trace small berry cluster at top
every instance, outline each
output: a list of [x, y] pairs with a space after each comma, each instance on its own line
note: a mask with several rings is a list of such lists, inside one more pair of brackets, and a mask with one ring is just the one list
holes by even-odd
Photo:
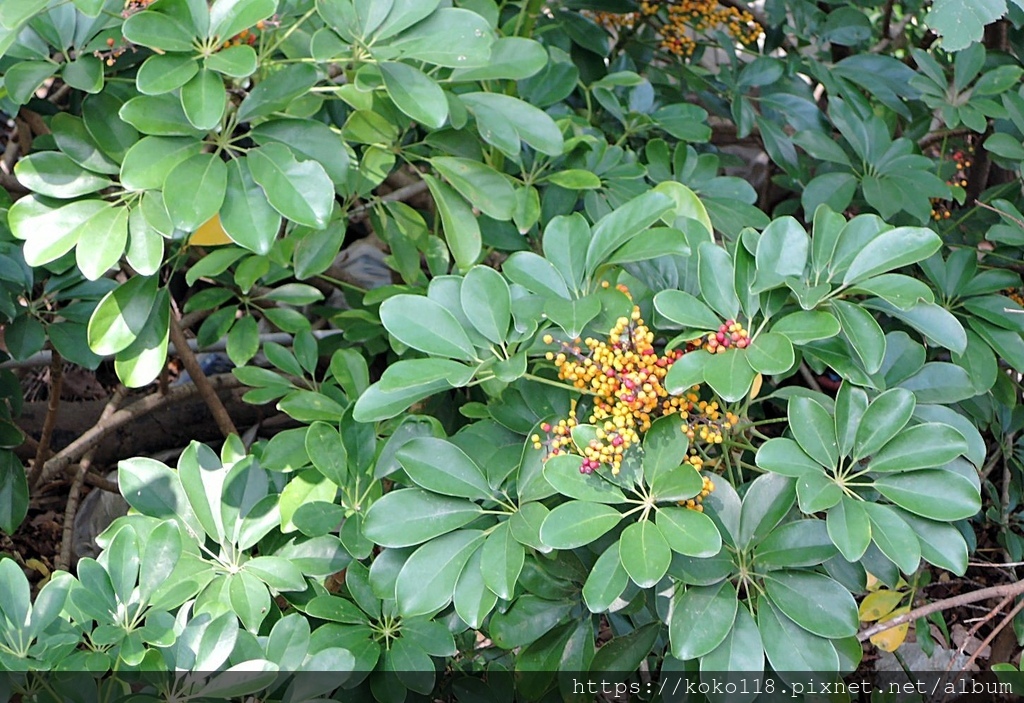
[[[682, 395], [671, 396], [663, 384], [671, 365], [687, 352], [678, 349], [660, 354], [653, 348], [654, 336], [642, 319], [639, 307], [634, 306], [630, 316], [618, 319], [605, 340], [577, 338], [570, 343], [558, 340], [558, 352], [546, 352], [546, 358], [555, 364], [560, 379], [594, 397], [589, 423], [595, 426], [595, 437], [579, 449], [582, 455], [580, 473], [589, 474], [606, 465], [614, 476], [620, 473], [626, 450], [638, 443], [656, 418], [677, 414], [686, 422], [681, 427], [690, 440], [710, 445], [723, 443], [723, 434], [738, 423], [738, 416], [720, 408], [717, 402], [700, 399], [696, 386]], [[536, 434], [530, 438], [535, 449], [546, 449], [548, 457], [574, 451], [573, 429], [578, 426], [577, 404], [574, 400], [568, 417], [553, 424], [544, 422], [540, 428], [544, 435]], [[686, 351], [692, 351], [714, 339], [716, 348], [745, 347], [746, 333], [736, 322], [728, 321], [721, 334], [729, 343], [719, 341], [716, 334], [688, 346]], [[703, 465], [703, 457], [692, 443], [686, 461], [699, 470]], [[686, 504], [692, 508], [714, 487], [706, 477], [702, 494]], [[542, 337], [545, 344], [556, 344], [551, 334]], [[628, 288], [620, 285], [618, 289], [629, 296]]]
[[697, 47], [696, 34], [720, 29], [740, 43], [750, 44], [756, 41], [763, 31], [750, 12], [733, 7], [722, 5], [716, 0], [642, 0], [639, 12], [617, 13], [595, 11], [588, 14], [599, 23], [614, 32], [624, 28], [633, 29], [643, 22], [654, 26], [660, 37], [660, 48], [673, 54], [684, 58], [692, 55]]
[[748, 331], [739, 323], [731, 319], [720, 325], [718, 330], [707, 335], [701, 348], [711, 353], [723, 353], [731, 348], [745, 349], [750, 343]]
[[[974, 151], [973, 147], [968, 147], [966, 151], [956, 150], [951, 155], [952, 160], [955, 170], [952, 176], [946, 181], [946, 185], [964, 188], [968, 185], [967, 174], [972, 165], [970, 156]], [[932, 207], [931, 218], [936, 221], [949, 219], [951, 215], [951, 201], [945, 201], [940, 198], [931, 198]]]

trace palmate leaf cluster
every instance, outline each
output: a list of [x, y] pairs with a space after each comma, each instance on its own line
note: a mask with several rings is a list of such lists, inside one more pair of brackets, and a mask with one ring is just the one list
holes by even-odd
[[[214, 672], [211, 678], [147, 680], [148, 691], [165, 698], [259, 695], [288, 702], [362, 695], [386, 703], [446, 693], [491, 700], [516, 672], [524, 701], [571, 694], [562, 672], [711, 671], [851, 673], [862, 661], [858, 601], [875, 582], [909, 593], [943, 570], [963, 576], [983, 522], [991, 519], [1011, 560], [1020, 560], [1020, 468], [1010, 440], [1021, 429], [1019, 374], [1024, 372], [1024, 319], [1017, 268], [1024, 240], [1020, 179], [1024, 122], [1019, 6], [995, 1], [852, 4], [765, 3], [761, 41], [745, 47], [720, 27], [690, 28], [697, 50], [683, 59], [663, 46], [670, 3], [519, 2], [412, 0], [29, 0], [0, 4], [0, 109], [32, 134], [7, 181], [17, 198], [0, 200], [0, 304], [7, 354], [21, 361], [47, 347], [87, 369], [107, 363], [128, 388], [150, 387], [166, 365], [172, 320], [192, 319], [200, 349], [222, 340], [248, 401], [286, 414], [295, 424], [248, 446], [232, 435], [218, 451], [194, 441], [171, 466], [145, 456], [118, 465], [119, 488], [132, 510], [100, 536], [101, 555], [53, 576], [35, 595], [14, 559], [0, 560], [0, 669], [13, 671], [0, 690], [54, 700], [82, 686], [127, 696], [138, 672]], [[580, 472], [581, 453], [601, 442], [590, 388], [573, 384], [546, 356], [573, 350], [642, 314], [666, 363], [665, 390], [739, 419], [708, 434], [678, 413], [654, 419], [616, 471]], [[22, 442], [18, 379], [0, 372], [0, 529], [14, 533], [28, 511], [29, 485], [12, 449]], [[385, 246], [391, 281], [370, 290], [336, 278], [338, 253], [367, 231]], [[707, 342], [735, 320], [751, 343], [717, 352]], [[573, 419], [564, 453], [549, 456], [548, 427]], [[981, 469], [1003, 451], [1010, 483], [999, 487]], [[978, 44], [982, 27], [999, 19], [1007, 37], [998, 47]], [[264, 339], [267, 330], [288, 333], [288, 345]], [[936, 46], [915, 16], [943, 36]], [[768, 175], [739, 167], [760, 160]], [[917, 641], [935, 646], [924, 624]]]

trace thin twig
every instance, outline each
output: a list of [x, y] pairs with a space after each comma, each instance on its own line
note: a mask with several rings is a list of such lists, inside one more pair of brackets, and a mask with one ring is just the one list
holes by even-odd
[[185, 368], [195, 384], [199, 392], [214, 418], [220, 430], [225, 437], [238, 433], [227, 411], [192, 352], [176, 317], [172, 314], [170, 318], [170, 337], [175, 346]]
[[985, 209], [989, 210], [1009, 219], [1024, 229], [1024, 221], [986, 203], [984, 203], [979, 200], [975, 200], [976, 205]]
[[[80, 501], [82, 485], [86, 481], [97, 447], [93, 446], [86, 453], [80, 462], [76, 473], [71, 485], [65, 511], [61, 546], [60, 551], [55, 563], [55, 568], [59, 570], [67, 570], [70, 566], [74, 524], [75, 518]], [[124, 398], [126, 390], [123, 386], [119, 385], [104, 408], [97, 424], [108, 421]]]
[[961, 672], [968, 670], [976, 660], [984, 649], [989, 646], [996, 636], [1012, 622], [1018, 613], [1024, 610], [1024, 600], [1022, 600], [1010, 611], [1009, 611], [1000, 623], [996, 625], [986, 638], [980, 644], [961, 669]]
[[[45, 482], [63, 471], [117, 429], [143, 416], [165, 407], [191, 398], [200, 393], [194, 382], [170, 389], [166, 395], [151, 394], [117, 411], [104, 421], [99, 422], [50, 459], [45, 462], [40, 482]], [[207, 381], [214, 390], [221, 390], [237, 388], [242, 385], [231, 373], [209, 377]]]
[[404, 202], [427, 190], [427, 183], [421, 180], [408, 185], [404, 186], [373, 200], [372, 202], [365, 203], [349, 210], [347, 216], [350, 223], [356, 223], [361, 221], [367, 217], [369, 211], [377, 204], [387, 202]]
[[[987, 614], [976, 622], [967, 633], [957, 651], [957, 656], [963, 656], [970, 641], [983, 625], [992, 619], [1008, 605], [1013, 599], [1014, 595], [1007, 595], [993, 608], [989, 610]], [[951, 670], [956, 658], [951, 657], [946, 669], [946, 673]]]
[[36, 487], [39, 481], [44, 463], [48, 456], [50, 443], [55, 426], [59, 409], [63, 382], [63, 360], [60, 354], [54, 349], [52, 353], [50, 364], [50, 385], [47, 411], [31, 472], [28, 478], [28, 483], [31, 488]]
[[817, 380], [804, 362], [802, 362], [799, 368], [799, 371], [802, 377], [811, 389], [818, 392], [823, 392], [821, 387]]
[[972, 567], [995, 568], [1008, 568], [1024, 566], [1024, 561], [1017, 562], [997, 563], [972, 562], [968, 562], [968, 565]]
[[860, 632], [857, 636], [858, 640], [862, 642], [879, 633], [928, 615], [932, 613], [992, 598], [1019, 595], [1024, 593], [1024, 579], [1016, 582], [982, 589], [975, 591], [932, 602], [891, 619], [871, 626]]

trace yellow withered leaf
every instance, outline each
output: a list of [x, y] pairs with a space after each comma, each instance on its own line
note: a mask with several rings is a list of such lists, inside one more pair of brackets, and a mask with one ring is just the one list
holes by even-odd
[[749, 397], [751, 400], [755, 399], [759, 394], [761, 390], [763, 381], [763, 377], [761, 373], [757, 373], [753, 381], [749, 395]]
[[189, 239], [188, 244], [194, 246], [214, 246], [234, 243], [227, 234], [222, 226], [219, 214], [217, 214], [198, 228]]
[[[893, 652], [905, 641], [909, 630], [910, 623], [907, 622], [879, 633], [870, 638], [871, 643], [884, 651]], [[908, 605], [893, 611], [884, 618], [883, 622], [909, 612], [910, 606]]]
[[868, 594], [860, 604], [859, 613], [860, 620], [866, 622], [873, 622], [881, 619], [893, 611], [905, 597], [902, 592], [882, 589]]

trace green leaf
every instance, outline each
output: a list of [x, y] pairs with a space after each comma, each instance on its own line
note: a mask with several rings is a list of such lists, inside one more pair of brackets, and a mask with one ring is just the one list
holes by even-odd
[[154, 54], [145, 60], [136, 74], [136, 85], [139, 92], [145, 95], [159, 95], [176, 90], [190, 81], [199, 72], [199, 65], [192, 56], [181, 54]]
[[795, 501], [795, 480], [776, 474], [765, 474], [756, 478], [745, 495], [740, 508], [739, 525], [734, 535], [739, 546], [745, 547], [751, 544], [757, 544], [768, 535], [789, 512]]
[[161, 462], [144, 457], [136, 457], [131, 459], [120, 461], [118, 465], [118, 483], [128, 503], [142, 514], [157, 518], [180, 518], [188, 525], [197, 528], [196, 532], [201, 532], [201, 528], [192, 511], [176, 473]]
[[704, 379], [711, 388], [726, 402], [735, 402], [744, 398], [750, 389], [755, 376], [755, 372], [747, 361], [745, 349], [732, 349], [721, 353], [711, 354], [704, 363]]
[[474, 92], [458, 96], [476, 118], [478, 130], [485, 141], [495, 146], [511, 158], [518, 158], [521, 140], [539, 152], [552, 156], [561, 156], [564, 146], [562, 134], [553, 119], [542, 110], [514, 97], [498, 93]]
[[596, 473], [584, 474], [580, 472], [581, 458], [577, 455], [561, 454], [552, 457], [544, 462], [543, 474], [548, 483], [560, 493], [576, 500], [588, 502], [616, 504], [625, 502], [625, 496], [619, 488]]
[[855, 445], [855, 437], [862, 423], [864, 415], [869, 404], [867, 394], [861, 389], [848, 382], [844, 382], [836, 395], [835, 412], [835, 422], [837, 439], [840, 456], [848, 456]]
[[732, 259], [726, 250], [712, 242], [702, 242], [698, 248], [698, 279], [701, 292], [706, 302], [725, 320], [734, 320], [739, 312], [739, 302], [733, 283], [734, 275]]
[[808, 456], [798, 443], [788, 438], [773, 438], [766, 441], [759, 447], [755, 456], [755, 462], [758, 467], [786, 476], [797, 478], [809, 472], [823, 472], [824, 470], [820, 463]]
[[130, 42], [150, 48], [167, 52], [193, 52], [193, 33], [190, 27], [185, 26], [177, 19], [168, 14], [148, 10], [131, 15], [124, 23], [121, 31]]
[[399, 611], [404, 617], [429, 614], [444, 608], [452, 599], [460, 576], [470, 558], [480, 547], [486, 534], [478, 530], [461, 530], [435, 538], [418, 548], [406, 562], [399, 573], [396, 583], [396, 600]]
[[874, 454], [893, 438], [906, 426], [914, 412], [916, 400], [912, 392], [899, 388], [893, 388], [877, 396], [868, 407], [863, 415], [855, 436], [852, 458], [857, 460]]
[[570, 339], [580, 335], [584, 328], [601, 312], [601, 301], [597, 295], [590, 295], [575, 300], [549, 299], [544, 304], [544, 316], [562, 328]]
[[873, 374], [878, 372], [885, 356], [886, 340], [885, 335], [881, 327], [871, 314], [862, 307], [846, 301], [836, 300], [832, 302], [832, 307], [840, 321], [844, 334], [868, 373]]
[[665, 387], [672, 395], [679, 395], [704, 381], [704, 367], [713, 355], [701, 348], [684, 354], [681, 358], [674, 361], [670, 367], [665, 379]]
[[249, 152], [248, 162], [253, 178], [263, 189], [271, 205], [282, 215], [292, 221], [316, 229], [322, 229], [327, 226], [334, 204], [334, 186], [323, 167], [316, 161], [298, 161], [289, 148], [277, 143], [271, 143]]
[[249, 167], [248, 160], [244, 157], [231, 160], [227, 166], [227, 180], [225, 196], [219, 212], [221, 224], [225, 232], [234, 242], [259, 255], [267, 255], [276, 239], [281, 225], [281, 218], [277, 211], [269, 204], [268, 199], [260, 185], [255, 181]]
[[629, 582], [629, 577], [621, 562], [618, 542], [616, 541], [602, 553], [592, 568], [583, 587], [582, 594], [589, 610], [593, 613], [599, 613], [607, 611], [611, 606], [622, 594]]
[[670, 198], [660, 193], [648, 192], [627, 202], [599, 220], [592, 228], [592, 236], [587, 250], [586, 261], [586, 269], [592, 275], [611, 253], [652, 225], [666, 212], [672, 208], [672, 202]]
[[798, 478], [796, 486], [799, 505], [802, 512], [811, 514], [826, 510], [836, 505], [843, 495], [842, 489], [832, 478], [823, 473], [817, 472], [807, 472]]
[[[244, 315], [234, 324], [228, 334], [226, 344], [226, 354], [236, 366], [242, 366], [254, 357], [259, 349], [259, 328], [255, 318], [250, 315]], [[282, 409], [284, 409], [285, 402], [282, 400]]]
[[[483, 578], [482, 563], [482, 546], [472, 554], [457, 581], [453, 597], [456, 612], [463, 621], [473, 628], [478, 628], [497, 603], [498, 597], [493, 591], [488, 588]], [[428, 668], [432, 670], [432, 664]]]
[[468, 337], [455, 317], [440, 304], [424, 296], [401, 294], [387, 299], [380, 307], [380, 317], [387, 331], [404, 344], [429, 354], [471, 361], [476, 359], [475, 351]]
[[276, 112], [284, 112], [295, 99], [305, 94], [319, 80], [319, 73], [316, 67], [308, 63], [293, 63], [269, 74], [253, 88], [239, 106], [237, 114], [238, 120], [242, 122], [249, 122], [259, 117], [264, 117]]
[[215, 38], [225, 41], [235, 36], [243, 30], [254, 26], [260, 21], [271, 17], [277, 9], [277, 0], [215, 0], [209, 8], [209, 26], [208, 37]]
[[482, 239], [476, 217], [466, 202], [456, 191], [446, 184], [428, 175], [424, 175], [422, 180], [426, 181], [439, 212], [447, 244], [460, 270], [465, 271], [481, 257]]
[[512, 282], [520, 285], [534, 293], [569, 299], [569, 293], [564, 280], [557, 269], [547, 259], [532, 252], [514, 252], [502, 265], [502, 271]]
[[216, 73], [203, 67], [197, 74], [181, 87], [180, 95], [184, 112], [190, 123], [198, 129], [205, 130], [211, 130], [219, 124], [227, 103], [227, 96], [222, 78]]
[[795, 354], [792, 343], [786, 336], [776, 332], [763, 332], [757, 336], [745, 350], [747, 360], [754, 371], [765, 374], [772, 375], [785, 373], [791, 369], [795, 362]]
[[490, 634], [494, 643], [498, 646], [507, 649], [524, 646], [534, 642], [562, 621], [578, 601], [544, 599], [532, 594], [524, 594], [515, 600], [512, 606], [503, 613], [495, 613], [490, 622]]
[[676, 658], [684, 661], [702, 657], [715, 650], [726, 638], [734, 625], [738, 608], [737, 594], [734, 587], [727, 579], [711, 586], [692, 586], [685, 589], [679, 588], [673, 597], [668, 623], [671, 653]]
[[112, 182], [105, 177], [86, 171], [64, 154], [57, 152], [39, 152], [20, 159], [15, 166], [15, 175], [22, 184], [30, 190], [41, 195], [59, 198], [73, 198], [100, 190], [109, 186]]
[[655, 186], [654, 191], [667, 195], [672, 198], [675, 203], [675, 209], [670, 220], [667, 214], [662, 218], [667, 224], [674, 225], [676, 220], [683, 218], [694, 220], [702, 224], [708, 235], [713, 234], [714, 228], [706, 208], [694, 191], [682, 184], [675, 181], [664, 181]]
[[363, 532], [366, 537], [382, 547], [405, 547], [419, 544], [468, 524], [480, 516], [482, 508], [468, 500], [437, 495], [417, 488], [410, 488], [390, 492], [369, 507], [363, 525]]
[[790, 427], [798, 444], [805, 452], [819, 463], [833, 469], [837, 466], [839, 457], [834, 419], [825, 408], [812, 398], [796, 396], [791, 399], [789, 405], [789, 413]]
[[782, 283], [786, 278], [802, 276], [807, 263], [810, 244], [810, 239], [804, 229], [794, 218], [786, 216], [775, 220], [763, 231], [757, 241], [756, 254], [757, 272], [753, 292], [760, 292], [774, 287]]
[[296, 475], [284, 488], [281, 493], [280, 504], [281, 530], [286, 533], [293, 532], [298, 529], [292, 519], [300, 508], [306, 505], [318, 502], [333, 503], [337, 494], [338, 488], [337, 484], [325, 478], [323, 474], [315, 470], [304, 470]]
[[214, 71], [233, 78], [245, 78], [251, 75], [256, 71], [258, 62], [255, 50], [250, 46], [243, 44], [224, 49], [204, 58], [204, 67], [209, 70]]
[[658, 508], [656, 523], [671, 550], [683, 555], [698, 558], [706, 558], [718, 554], [722, 545], [721, 535], [713, 520], [702, 512], [680, 507]]
[[227, 166], [221, 159], [210, 153], [200, 153], [186, 159], [170, 170], [164, 184], [164, 198], [168, 213], [175, 227], [192, 233], [217, 213], [223, 204], [227, 185]]
[[24, 257], [29, 266], [41, 266], [57, 259], [76, 246], [80, 232], [78, 226], [109, 207], [106, 202], [98, 200], [84, 200], [65, 204], [43, 199], [30, 195], [17, 201], [8, 211], [8, 225], [16, 238], [25, 240]]
[[972, 517], [981, 509], [981, 498], [976, 486], [966, 478], [947, 471], [926, 469], [882, 476], [875, 479], [872, 484], [880, 493], [896, 504], [912, 513], [934, 520], [949, 522]]
[[[745, 608], [739, 608], [733, 626], [722, 643], [711, 652], [701, 658], [700, 665], [702, 674], [706, 672], [714, 678], [706, 683], [710, 686], [725, 677], [724, 690], [742, 691], [741, 687], [746, 680], [744, 672], [760, 672], [764, 670], [764, 648], [760, 633], [750, 611]], [[727, 700], [731, 703], [748, 703], [758, 695], [752, 691], [750, 695], [730, 693]]]
[[600, 177], [589, 171], [578, 169], [568, 169], [550, 174], [546, 179], [549, 183], [571, 190], [588, 190], [601, 188], [602, 184]]
[[86, 128], [83, 120], [61, 111], [51, 119], [50, 125], [54, 138], [60, 151], [84, 168], [91, 171], [107, 174], [116, 174], [119, 170], [119, 166], [101, 151], [95, 141]]
[[474, 160], [457, 157], [438, 156], [430, 160], [431, 165], [444, 177], [446, 181], [468, 201], [485, 214], [497, 220], [505, 221], [510, 219], [515, 205], [515, 191], [507, 178], [489, 166]]
[[[25, 468], [12, 452], [5, 451], [0, 454], [0, 530], [8, 535], [13, 535], [27, 515], [29, 500], [29, 490]], [[16, 591], [5, 584], [4, 592], [8, 594], [3, 609], [10, 613], [13, 597]], [[6, 567], [7, 563], [14, 564], [13, 560], [3, 559], [0, 564]], [[28, 604], [27, 582], [24, 603], [27, 610]], [[20, 567], [15, 566], [21, 579]]]
[[872, 533], [869, 517], [861, 502], [848, 496], [843, 496], [841, 502], [828, 511], [826, 521], [828, 533], [832, 541], [848, 561], [857, 561], [863, 556], [871, 541]]
[[186, 138], [146, 136], [142, 138], [129, 149], [123, 160], [120, 171], [120, 183], [127, 189], [137, 191], [161, 189], [166, 181], [168, 173], [176, 166], [190, 157], [197, 155], [202, 151], [203, 144], [200, 140]]
[[305, 438], [305, 446], [307, 454], [315, 467], [323, 476], [338, 485], [346, 485], [348, 477], [348, 454], [340, 433], [334, 427], [324, 422], [318, 421], [309, 425]]
[[850, 285], [882, 273], [926, 259], [941, 248], [942, 240], [930, 229], [919, 227], [899, 227], [881, 233], [865, 245], [851, 262], [844, 276], [843, 283]]
[[959, 51], [968, 47], [972, 42], [979, 41], [982, 37], [985, 26], [1001, 18], [1006, 12], [1006, 0], [936, 0], [923, 20], [928, 26], [942, 37], [942, 48], [950, 52]]
[[473, 499], [487, 499], [492, 495], [484, 474], [480, 467], [464, 452], [457, 446], [443, 439], [428, 437], [417, 437], [406, 443], [397, 451], [396, 457], [411, 479], [421, 487], [440, 494]]
[[151, 314], [157, 295], [158, 278], [135, 276], [108, 293], [100, 301], [90, 318], [88, 326], [89, 347], [98, 355], [111, 355], [121, 351], [131, 345], [142, 331]]
[[921, 555], [920, 544], [912, 529], [888, 506], [875, 503], [862, 502], [862, 506], [869, 516], [873, 541], [880, 551], [905, 574], [913, 574], [919, 566]]
[[837, 555], [837, 551], [828, 534], [825, 521], [814, 519], [802, 519], [786, 523], [773, 530], [755, 549], [755, 564], [770, 569], [797, 567], [816, 566]]
[[893, 510], [912, 528], [919, 541], [923, 558], [935, 565], [961, 576], [966, 572], [968, 565], [968, 546], [962, 534], [954, 525], [925, 519], [899, 509]]
[[850, 591], [829, 577], [810, 572], [792, 571], [777, 571], [764, 577], [764, 584], [768, 597], [786, 616], [805, 629], [819, 636], [834, 639], [856, 635], [858, 627], [858, 608]]
[[307, 159], [318, 161], [335, 184], [347, 183], [349, 167], [349, 156], [343, 141], [326, 125], [315, 120], [297, 119], [275, 119], [260, 124], [251, 131], [252, 137], [258, 144], [279, 143], [290, 148], [292, 152]]
[[654, 306], [658, 313], [669, 320], [689, 329], [706, 330], [717, 330], [723, 321], [708, 307], [694, 296], [680, 290], [666, 290], [656, 294], [654, 298]]
[[611, 506], [588, 502], [570, 501], [554, 508], [546, 517], [540, 527], [540, 538], [545, 545], [555, 549], [571, 549], [593, 542], [618, 524], [622, 516], [620, 512]]
[[548, 64], [548, 54], [543, 45], [534, 40], [521, 37], [510, 36], [497, 38], [493, 43], [490, 56], [486, 64], [475, 68], [456, 69], [451, 76], [452, 81], [503, 80], [521, 80], [537, 74]]
[[497, 596], [505, 600], [511, 600], [525, 560], [525, 551], [522, 545], [513, 538], [507, 521], [499, 524], [487, 538], [481, 550], [481, 571], [484, 584]]
[[659, 582], [667, 571], [671, 561], [671, 550], [659, 527], [649, 519], [631, 524], [624, 529], [619, 539], [619, 550], [621, 563], [629, 576], [640, 588], [650, 588]]
[[772, 668], [777, 672], [785, 672], [792, 676], [796, 672], [836, 672], [839, 667], [839, 660], [834, 646], [829, 640], [812, 634], [783, 614], [769, 598], [759, 598], [757, 602], [757, 623], [765, 653]]
[[460, 295], [462, 308], [476, 330], [488, 340], [496, 344], [503, 344], [508, 334], [511, 317], [511, 295], [508, 285], [500, 273], [487, 266], [473, 266], [466, 275], [462, 284]]
[[[465, 9], [445, 7], [435, 11], [423, 20], [391, 38], [385, 49], [374, 52], [384, 58], [401, 57], [452, 68], [463, 68], [483, 66], [487, 64], [494, 41], [494, 35], [486, 20], [478, 14]], [[389, 33], [395, 31], [393, 26]]]
[[58, 65], [48, 61], [21, 61], [15, 63], [6, 70], [3, 83], [8, 98], [19, 106], [28, 102], [47, 79], [51, 77], [58, 69]]
[[932, 342], [959, 354], [965, 351], [967, 343], [966, 332], [956, 317], [937, 304], [922, 301], [909, 310], [902, 310], [883, 300], [871, 299], [865, 302], [865, 306], [881, 311], [904, 322], [923, 334]]
[[813, 341], [832, 338], [839, 334], [841, 330], [840, 322], [830, 313], [823, 311], [797, 311], [785, 316], [776, 322], [771, 329], [772, 332], [784, 335], [795, 345], [803, 345]]
[[385, 61], [378, 64], [387, 93], [398, 108], [411, 118], [431, 129], [441, 128], [448, 117], [448, 103], [444, 93], [438, 84], [421, 71], [407, 64]]
[[386, 369], [380, 380], [365, 391], [356, 402], [353, 417], [357, 422], [370, 422], [393, 417], [416, 402], [445, 389], [464, 386], [473, 377], [474, 369], [450, 360], [434, 359], [401, 360]]
[[107, 206], [76, 227], [76, 261], [85, 278], [96, 281], [118, 262], [124, 251], [128, 235], [128, 222], [129, 212], [127, 207]]
[[195, 128], [188, 120], [181, 105], [180, 96], [168, 93], [154, 96], [142, 95], [132, 98], [123, 104], [118, 113], [119, 117], [142, 133], [160, 136], [201, 136], [204, 132]]
[[959, 431], [950, 426], [937, 423], [923, 423], [903, 430], [873, 455], [868, 466], [869, 470], [875, 472], [901, 472], [944, 465], [967, 451], [967, 443]]

